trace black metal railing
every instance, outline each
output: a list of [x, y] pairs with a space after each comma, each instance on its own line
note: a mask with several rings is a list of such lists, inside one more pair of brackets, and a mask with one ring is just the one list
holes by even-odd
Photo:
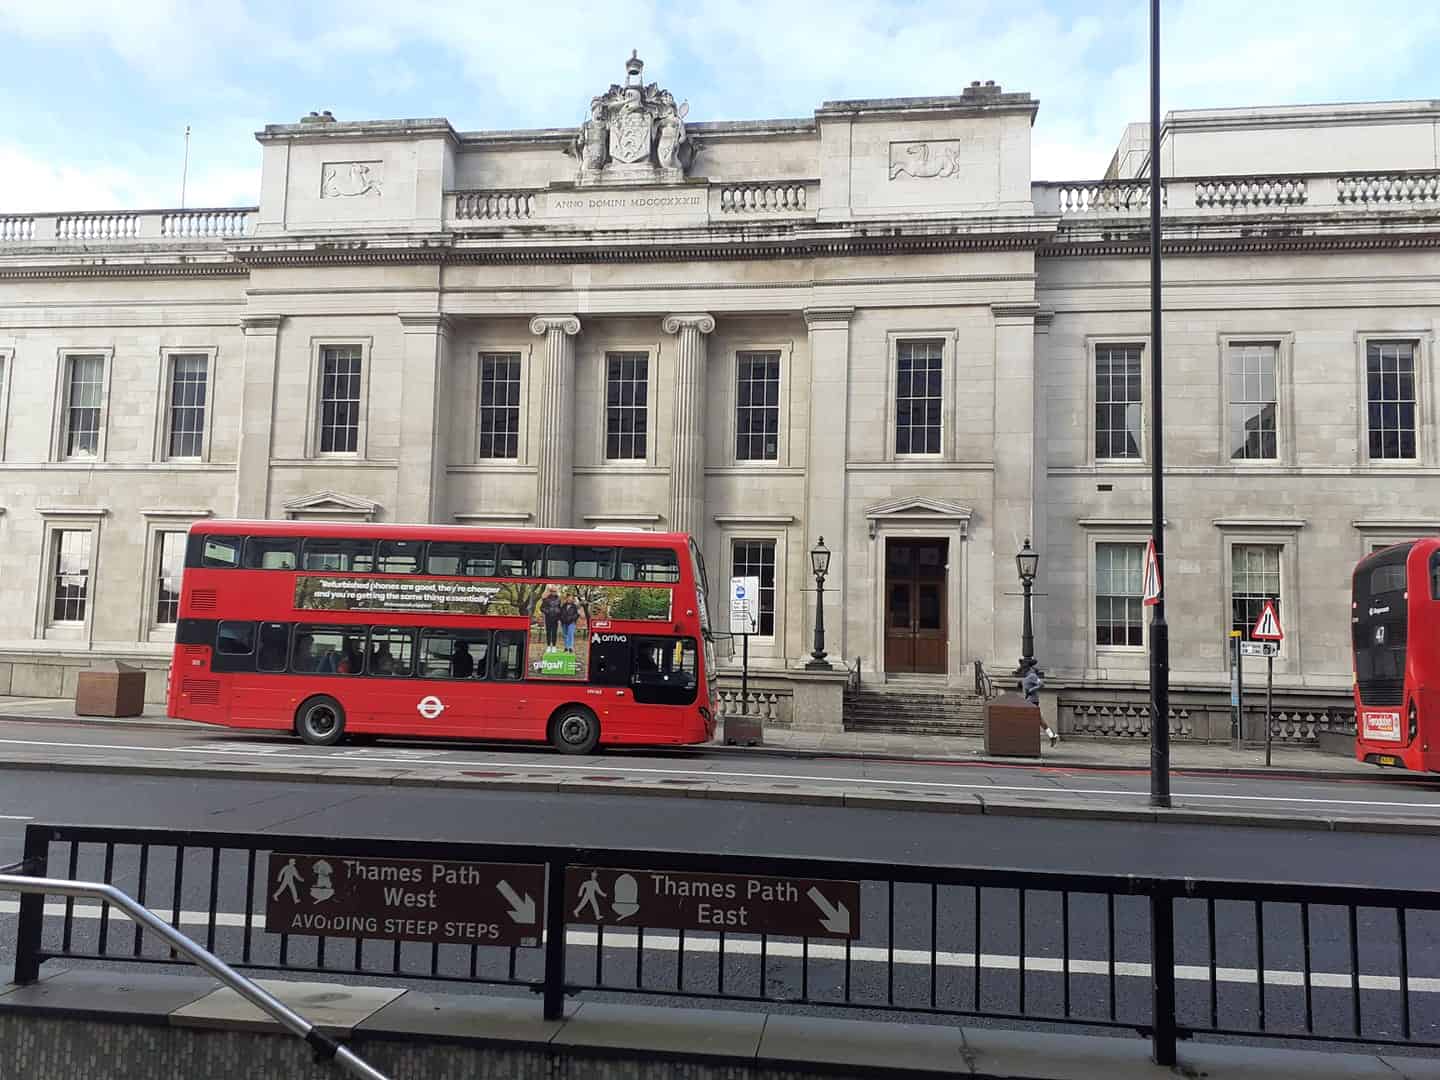
[[[819, 1011], [848, 1009], [1133, 1030], [1153, 1039], [1156, 1061], [1174, 1063], [1175, 1040], [1200, 1034], [1440, 1047], [1440, 892], [1004, 869], [667, 851], [239, 834], [30, 824], [26, 831], [25, 863], [39, 874], [58, 870], [115, 884], [203, 942], [234, 968], [510, 985], [543, 994], [545, 1015], [558, 1019], [566, 994], [595, 993], [785, 1004]], [[270, 851], [336, 858], [396, 858], [543, 865], [547, 873], [543, 936], [515, 946], [439, 945], [270, 933], [263, 929]], [[645, 925], [642, 911], [621, 928], [581, 925], [571, 918], [565, 880], [569, 868], [615, 868], [643, 874], [732, 874], [860, 884], [856, 931], [850, 940], [732, 929], [699, 931]], [[84, 908], [26, 896], [19, 905], [15, 981], [33, 982], [45, 960], [170, 964], [175, 957], [136, 925], [112, 925], [108, 906]]]

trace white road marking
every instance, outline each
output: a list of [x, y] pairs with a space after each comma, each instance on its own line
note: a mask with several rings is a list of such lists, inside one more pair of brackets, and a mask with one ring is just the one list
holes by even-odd
[[[1313, 988], [1350, 990], [1353, 981], [1349, 972], [1312, 972], [1311, 983]], [[766, 957], [803, 958], [807, 951], [799, 940], [767, 940]], [[1019, 958], [1013, 954], [981, 953], [979, 960], [981, 969], [1014, 972], [1019, 970]], [[938, 951], [935, 955], [936, 967], [974, 969], [977, 960], [972, 952]], [[1265, 968], [1266, 985], [1302, 987], [1305, 983], [1302, 970]], [[887, 948], [852, 944], [849, 953], [852, 963], [885, 963], [891, 954]], [[1026, 955], [1025, 972], [1061, 974], [1066, 970], [1063, 958]], [[845, 946], [831, 942], [810, 941], [807, 953], [812, 960], [846, 960]], [[645, 951], [679, 952], [679, 935], [646, 931], [644, 942]], [[1111, 968], [1107, 961], [1070, 958], [1069, 968], [1071, 975], [1107, 976]], [[1216, 983], [1256, 984], [1254, 968], [1216, 967]], [[1398, 975], [1360, 974], [1360, 989], [1397, 991], [1401, 988]], [[893, 953], [896, 964], [926, 966], [932, 961], [929, 949], [896, 948]], [[759, 956], [760, 940], [730, 936], [725, 941], [727, 955]], [[609, 929], [604, 936], [605, 948], [635, 948], [639, 936], [632, 930]], [[1150, 978], [1151, 967], [1149, 963], [1116, 961], [1113, 971], [1118, 978]], [[684, 947], [685, 954], [718, 954], [718, 938], [686, 936]], [[1176, 979], [1209, 983], [1209, 968], [1202, 965], [1175, 965]], [[594, 947], [598, 936], [594, 931], [569, 929], [566, 935], [567, 946]], [[1440, 993], [1440, 978], [1409, 976], [1411, 992]], [[202, 910], [181, 910], [180, 926], [208, 926], [210, 916]], [[224, 912], [215, 914], [216, 927], [244, 928], [245, 914]], [[99, 920], [102, 906], [76, 903], [72, 912], [76, 920]], [[63, 918], [66, 910], [63, 903], [45, 904], [46, 917]], [[20, 907], [16, 901], [0, 900], [0, 915], [15, 915]], [[251, 929], [264, 932], [264, 915], [251, 915]], [[170, 923], [173, 913], [170, 909], [151, 909], [158, 918]], [[112, 920], [129, 922], [123, 912], [111, 909]]]
[[[963, 784], [951, 782], [779, 773], [764, 773], [613, 765], [610, 761], [587, 764], [546, 763], [540, 767], [470, 758], [455, 760], [427, 760], [422, 764], [469, 765], [479, 768], [542, 769], [546, 772], [565, 771], [614, 774], [672, 776], [771, 782], [782, 781], [942, 790], [992, 792], [1041, 792], [1048, 795], [1105, 796], [1149, 800], [1148, 792], [1117, 789], [1085, 788], [1058, 788], [1052, 785]], [[1270, 795], [1242, 795], [1182, 792], [1184, 799], [1308, 805], [1427, 809], [1436, 809], [1440, 802], [1411, 802]], [[0, 745], [178, 754], [212, 754], [216, 750], [193, 747], [159, 747], [121, 744], [98, 744], [9, 739], [0, 739]], [[250, 751], [236, 750], [237, 756], [249, 753], [263, 754], [267, 760], [297, 760], [312, 765], [332, 758], [352, 762], [358, 758], [341, 757], [350, 751], [325, 754], [262, 749]], [[414, 759], [375, 756], [362, 759], [369, 765], [417, 765]]]
[[0, 820], [19, 821], [31, 821], [35, 819], [32, 816], [16, 815], [0, 814]]

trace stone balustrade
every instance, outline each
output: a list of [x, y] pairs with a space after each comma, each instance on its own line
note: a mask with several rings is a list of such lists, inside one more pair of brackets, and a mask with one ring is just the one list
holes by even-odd
[[0, 219], [0, 243], [14, 243], [27, 242], [33, 240], [35, 231], [35, 217], [28, 215], [2, 215]]
[[1440, 172], [1413, 172], [1409, 173], [1372, 173], [1343, 175], [1337, 179], [1337, 197], [1342, 204], [1358, 206], [1374, 206], [1394, 204], [1412, 205], [1423, 204], [1435, 205], [1440, 202]]
[[495, 191], [477, 190], [455, 192], [453, 219], [460, 222], [504, 222], [529, 220], [536, 215], [536, 191]]
[[[1150, 709], [1147, 701], [1108, 701], [1068, 698], [1062, 694], [1058, 704], [1059, 729], [1062, 734], [1117, 739], [1148, 739], [1150, 734]], [[1272, 742], [1292, 746], [1314, 746], [1327, 734], [1354, 738], [1355, 721], [1353, 708], [1345, 706], [1297, 705], [1276, 705], [1271, 716]], [[1189, 741], [1229, 741], [1231, 721], [1228, 703], [1171, 706], [1170, 713], [1170, 732], [1172, 737]], [[1264, 741], [1264, 705], [1247, 704], [1244, 713], [1246, 741]]]
[[757, 717], [767, 726], [789, 726], [792, 722], [793, 695], [790, 691], [782, 688], [751, 689], [746, 700], [748, 707], [742, 711], [742, 697], [739, 685], [722, 685], [718, 688], [716, 707], [718, 717], [746, 715]]
[[197, 238], [238, 238], [246, 235], [249, 227], [250, 213], [244, 210], [226, 209], [207, 209], [203, 210], [178, 210], [164, 213], [161, 218], [161, 236], [186, 239]]
[[[1440, 207], [1440, 170], [1388, 173], [1318, 174], [1312, 173], [1266, 176], [1222, 176], [1161, 179], [1162, 210], [1167, 216], [1182, 215], [1213, 216], [1349, 210], [1422, 209]], [[1077, 219], [1117, 217], [1149, 218], [1149, 182], [1145, 179], [1117, 181], [1041, 182], [1032, 185], [1032, 200], [1038, 213]]]
[[719, 196], [712, 200], [712, 209], [716, 209], [724, 216], [795, 214], [806, 214], [813, 200], [807, 189], [807, 182], [781, 181], [768, 182], [723, 184], [711, 189]]
[[201, 209], [0, 215], [0, 245], [64, 246], [77, 245], [118, 245], [163, 241], [217, 241], [242, 238], [252, 233], [257, 211], [253, 208], [207, 208]]
[[[1033, 185], [1036, 210], [1043, 213], [1057, 213], [1063, 216], [1082, 215], [1148, 215], [1150, 196], [1149, 181], [1094, 181]], [[1162, 208], [1164, 204], [1165, 189], [1162, 183]]]

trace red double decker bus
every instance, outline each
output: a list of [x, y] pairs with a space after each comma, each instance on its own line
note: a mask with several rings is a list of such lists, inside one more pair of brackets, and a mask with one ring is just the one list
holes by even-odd
[[331, 745], [350, 735], [436, 736], [549, 742], [564, 753], [588, 753], [603, 744], [690, 744], [708, 741], [714, 732], [705, 570], [698, 549], [685, 534], [324, 523], [209, 521], [193, 525], [188, 538], [168, 704], [173, 717], [239, 728], [292, 731], [310, 744]]
[[1354, 571], [1352, 593], [1352, 631], [1358, 760], [1419, 771], [1440, 771], [1440, 537], [1392, 545], [1361, 560]]

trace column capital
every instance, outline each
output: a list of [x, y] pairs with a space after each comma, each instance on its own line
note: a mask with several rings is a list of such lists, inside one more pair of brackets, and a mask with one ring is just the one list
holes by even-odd
[[847, 327], [855, 315], [855, 309], [852, 305], [843, 307], [828, 307], [808, 308], [804, 309], [803, 313], [808, 329], [837, 329]]
[[580, 320], [575, 315], [537, 315], [530, 320], [530, 330], [532, 334], [544, 336], [552, 329], [561, 330], [566, 336], [575, 336], [580, 332], [581, 326]]
[[708, 334], [714, 331], [716, 325], [716, 321], [713, 316], [707, 313], [679, 313], [667, 315], [662, 321], [662, 329], [665, 334], [676, 334], [686, 328], [695, 328], [702, 334]]
[[243, 333], [247, 335], [257, 335], [276, 334], [285, 316], [273, 315], [242, 316], [239, 323]]

